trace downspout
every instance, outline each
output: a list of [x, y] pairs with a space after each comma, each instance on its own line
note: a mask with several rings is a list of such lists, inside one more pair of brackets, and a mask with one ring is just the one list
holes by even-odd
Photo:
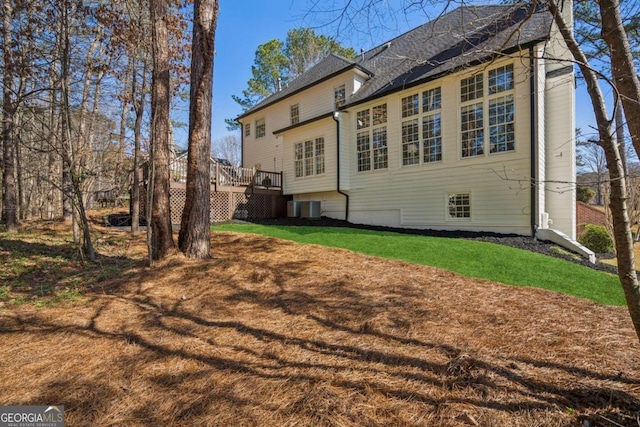
[[332, 117], [336, 123], [336, 144], [337, 154], [336, 158], [337, 168], [337, 192], [345, 197], [345, 221], [348, 221], [349, 209], [349, 195], [340, 189], [340, 170], [341, 166], [340, 161], [340, 129], [339, 112], [335, 111]]
[[240, 127], [241, 146], [240, 161], [240, 166], [244, 168], [244, 125], [243, 123], [236, 120], [239, 123]]
[[531, 153], [530, 158], [531, 166], [531, 192], [530, 196], [531, 210], [531, 236], [535, 237], [537, 229], [537, 192], [538, 186], [543, 184], [538, 182], [537, 169], [537, 161], [538, 147], [536, 135], [537, 124], [536, 97], [536, 78], [534, 53], [533, 46], [529, 47], [530, 69], [530, 111], [530, 145]]

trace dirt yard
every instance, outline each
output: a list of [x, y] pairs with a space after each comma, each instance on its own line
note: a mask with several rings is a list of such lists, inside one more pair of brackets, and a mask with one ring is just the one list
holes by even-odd
[[[0, 302], [0, 405], [64, 405], [67, 426], [621, 426], [636, 426], [640, 402], [640, 350], [625, 308], [602, 306], [565, 295], [465, 278], [442, 270], [369, 257], [342, 250], [303, 245], [256, 236], [217, 232], [212, 238], [213, 260], [192, 261], [177, 254], [151, 268], [144, 267], [144, 236], [131, 240], [125, 232], [95, 227], [102, 264], [81, 288], [82, 298], [46, 304]], [[32, 228], [30, 237], [22, 237], [21, 253], [32, 253], [37, 265], [39, 252], [61, 249], [50, 243], [62, 227], [51, 225]], [[17, 248], [16, 240], [3, 233], [0, 237], [0, 256], [6, 268]], [[0, 287], [15, 280], [5, 268]], [[51, 293], [60, 292], [62, 285], [50, 283]], [[41, 277], [47, 278], [47, 269], [40, 264]], [[73, 256], [61, 251], [62, 260]]]

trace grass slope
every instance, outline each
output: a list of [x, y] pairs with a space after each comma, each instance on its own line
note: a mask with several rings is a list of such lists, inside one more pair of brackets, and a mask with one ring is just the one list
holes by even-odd
[[212, 227], [214, 231], [228, 231], [259, 234], [309, 244], [315, 244], [346, 249], [365, 254], [442, 268], [470, 277], [480, 278], [511, 285], [536, 287], [564, 293], [591, 300], [606, 305], [625, 305], [625, 299], [617, 277], [556, 258], [496, 244], [467, 240], [420, 236], [346, 228], [291, 226], [268, 226], [252, 224], [225, 224]]

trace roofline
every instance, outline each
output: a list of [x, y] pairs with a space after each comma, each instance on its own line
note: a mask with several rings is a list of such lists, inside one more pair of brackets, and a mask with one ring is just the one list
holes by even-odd
[[276, 130], [272, 132], [275, 135], [300, 127], [304, 126], [308, 124], [316, 122], [326, 118], [332, 117], [334, 113], [335, 112], [329, 112], [298, 123], [281, 129]]
[[482, 64], [489, 60], [493, 60], [505, 55], [518, 51], [523, 50], [540, 43], [548, 41], [548, 37], [545, 38], [535, 39], [524, 44], [515, 46], [499, 53], [491, 54], [477, 60], [471, 61], [459, 66], [410, 83], [397, 88], [381, 92], [371, 96], [352, 103], [346, 104], [338, 109], [342, 111], [389, 95], [395, 93], [436, 80], [447, 75], [456, 73], [465, 68]]
[[367, 69], [356, 63], [353, 63], [341, 69], [318, 80], [312, 83], [302, 87], [282, 97], [268, 103], [254, 110], [250, 110], [242, 114], [235, 119], [237, 121], [262, 110], [270, 106], [279, 102], [287, 99], [311, 87], [326, 81], [334, 77], [352, 69], [356, 68], [371, 77], [373, 76], [373, 73], [367, 70]]

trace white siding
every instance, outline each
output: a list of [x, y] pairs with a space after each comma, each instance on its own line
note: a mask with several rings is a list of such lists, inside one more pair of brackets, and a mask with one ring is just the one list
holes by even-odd
[[547, 141], [546, 161], [547, 169], [545, 190], [546, 198], [546, 208], [552, 222], [549, 227], [560, 231], [575, 239], [576, 214], [575, 209], [575, 120], [573, 112], [575, 111], [574, 98], [574, 77], [572, 73], [555, 78], [547, 80], [546, 101], [546, 127]]
[[[243, 139], [243, 166], [252, 167], [256, 164], [260, 164], [263, 170], [284, 171], [288, 166], [283, 163], [284, 147], [281, 137], [275, 136], [273, 132], [286, 128], [291, 125], [290, 118], [290, 106], [297, 103], [299, 107], [299, 121], [303, 122], [333, 111], [334, 107], [334, 88], [344, 84], [347, 94], [352, 94], [356, 85], [360, 86], [362, 77], [356, 75], [354, 71], [348, 71], [292, 96], [284, 99], [262, 110], [256, 112], [242, 119], [241, 123], [251, 123], [251, 135]], [[265, 118], [267, 130], [266, 137], [255, 139], [255, 120]], [[312, 126], [311, 133], [315, 131]], [[308, 128], [304, 126], [298, 129]]]
[[[284, 194], [289, 195], [304, 193], [331, 191], [336, 189], [336, 124], [332, 118], [328, 117], [303, 127], [293, 129], [283, 133], [284, 149], [283, 174], [285, 185]], [[324, 138], [324, 147], [325, 173], [320, 175], [314, 175], [299, 177], [295, 177], [294, 162], [294, 144], [310, 140], [314, 140], [321, 137]]]
[[[388, 119], [387, 128], [389, 165], [388, 169], [358, 173], [355, 157], [356, 150], [355, 129], [346, 135], [344, 141], [350, 152], [350, 172], [348, 189], [350, 196], [350, 221], [360, 223], [373, 223], [391, 226], [443, 229], [487, 230], [506, 233], [531, 234], [530, 177], [530, 124], [529, 71], [525, 64], [529, 61], [514, 61], [515, 86], [516, 148], [514, 152], [479, 156], [474, 158], [460, 158], [460, 96], [459, 87], [461, 75], [452, 76], [354, 108], [350, 112], [351, 127], [355, 128], [355, 112], [387, 101]], [[440, 85], [442, 93], [442, 112], [443, 162], [406, 166], [402, 166], [401, 121], [401, 98]], [[451, 192], [470, 192], [472, 201], [472, 218], [468, 220], [449, 220], [446, 215], [447, 194]], [[484, 68], [489, 69], [503, 64], [497, 62]]]
[[542, 45], [538, 45], [535, 49], [536, 79], [535, 93], [536, 97], [536, 107], [537, 111], [536, 116], [537, 164], [536, 188], [536, 201], [537, 205], [536, 220], [537, 227], [548, 228], [548, 222], [543, 220], [543, 216], [546, 212], [545, 183], [546, 181], [546, 124], [545, 115], [546, 71]]

